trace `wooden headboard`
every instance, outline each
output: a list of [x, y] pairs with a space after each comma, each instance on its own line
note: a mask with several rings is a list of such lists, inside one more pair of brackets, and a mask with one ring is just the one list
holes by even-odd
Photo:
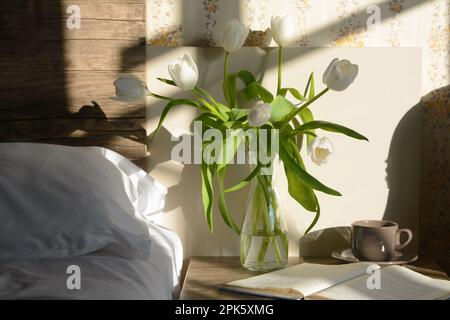
[[[112, 149], [133, 160], [139, 159], [146, 156], [144, 121], [145, 111], [143, 102], [126, 103], [113, 100], [114, 90], [113, 81], [118, 73], [130, 72], [144, 79], [145, 61], [145, 0], [122, 1], [82, 0], [12, 0], [0, 1], [0, 142], [40, 142], [79, 146], [102, 146]], [[77, 5], [81, 12], [80, 29], [70, 29], [67, 25], [68, 18], [75, 18], [72, 5]]]

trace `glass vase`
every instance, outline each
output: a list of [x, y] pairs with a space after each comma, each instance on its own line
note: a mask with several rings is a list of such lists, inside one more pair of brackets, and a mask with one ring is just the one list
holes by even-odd
[[282, 268], [287, 265], [288, 253], [288, 240], [285, 219], [277, 189], [275, 185], [276, 178], [273, 174], [267, 175], [259, 174], [253, 179], [250, 193], [248, 198], [246, 211], [241, 231], [240, 242], [240, 257], [241, 265], [245, 268], [254, 271], [267, 271]]

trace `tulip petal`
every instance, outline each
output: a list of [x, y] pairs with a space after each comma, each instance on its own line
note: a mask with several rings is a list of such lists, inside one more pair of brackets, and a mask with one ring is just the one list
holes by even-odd
[[199, 73], [198, 68], [191, 56], [186, 52], [182, 58], [178, 58], [176, 59], [168, 65], [168, 70], [171, 77], [179, 89], [185, 91], [189, 91], [193, 89], [197, 85]]
[[236, 51], [240, 49], [244, 44], [247, 38], [250, 31], [249, 28], [237, 20], [235, 19], [228, 22], [225, 27], [222, 34], [222, 46], [226, 52], [231, 53]]
[[325, 71], [322, 79], [324, 84], [330, 89], [336, 91], [342, 91], [346, 89], [355, 79], [358, 73], [358, 66], [352, 63], [348, 60], [340, 60], [335, 57]]
[[117, 78], [114, 82], [114, 84], [116, 91], [116, 95], [119, 100], [128, 101], [143, 99], [147, 94], [146, 86], [144, 82], [139, 78], [131, 74], [119, 74]]

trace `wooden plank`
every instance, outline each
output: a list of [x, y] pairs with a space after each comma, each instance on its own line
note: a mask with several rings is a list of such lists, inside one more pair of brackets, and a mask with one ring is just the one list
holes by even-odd
[[[115, 95], [115, 88], [113, 84], [118, 72], [94, 71], [90, 72], [80, 71], [58, 72], [38, 72], [28, 73], [8, 71], [1, 74], [0, 82], [0, 119], [23, 119], [61, 117], [82, 118], [145, 118], [145, 106], [143, 101], [124, 102], [113, 99]], [[145, 73], [133, 73], [143, 79]]]
[[[119, 72], [131, 72], [144, 79], [145, 48], [140, 45], [145, 35], [145, 0], [48, 0], [42, 1], [22, 0], [0, 1], [0, 69], [2, 73], [0, 80], [0, 141], [30, 141], [80, 146], [95, 145], [107, 147], [141, 163], [146, 154], [146, 133], [143, 127], [145, 113], [143, 101], [123, 102], [111, 99], [115, 95], [113, 82]], [[67, 7], [73, 4], [81, 7], [81, 29], [69, 30], [66, 25], [68, 15]]]
[[143, 126], [143, 119], [119, 119], [115, 120], [97, 119], [79, 119], [61, 118], [63, 119], [0, 120], [0, 141], [5, 142], [32, 142], [56, 144], [76, 146], [102, 146], [118, 152], [129, 159], [136, 160], [146, 156], [146, 132]]
[[[107, 148], [116, 152], [129, 159], [142, 168], [143, 164], [142, 160], [147, 154], [146, 148], [143, 144], [137, 143], [130, 143], [130, 140], [122, 137], [100, 136], [90, 136], [86, 137], [78, 138], [65, 137], [61, 137], [53, 139], [32, 140], [28, 142], [40, 143], [64, 145], [80, 147], [93, 146], [99, 146]], [[22, 139], [20, 142], [24, 142]]]
[[3, 17], [0, 26], [0, 40], [40, 40], [44, 41], [51, 40], [84, 40], [89, 39], [100, 40], [104, 39], [119, 40], [141, 40], [145, 34], [145, 21], [140, 21], [107, 20], [83, 19], [80, 29], [74, 29], [70, 30], [66, 28], [66, 19], [54, 18], [56, 19], [46, 18], [33, 18], [17, 20], [15, 17]]
[[40, 1], [32, 0], [28, 1], [18, 0], [0, 1], [0, 9], [17, 12], [21, 10], [22, 18], [67, 18], [71, 15], [66, 10], [72, 5], [77, 5], [80, 9], [81, 19], [112, 20], [124, 20], [131, 21], [136, 20], [145, 21], [145, 0], [126, 1], [114, 0], [116, 1], [108, 0], [50, 0]]
[[79, 137], [81, 138], [90, 135], [99, 135], [103, 136], [110, 135], [115, 135], [127, 137], [134, 141], [143, 143], [146, 136], [145, 131], [142, 127], [143, 123], [142, 119], [116, 119], [112, 120], [104, 119], [88, 119], [54, 118], [52, 119], [12, 120], [0, 120], [0, 134], [2, 140], [15, 141], [23, 137], [26, 141], [34, 140], [53, 139], [66, 136], [75, 138]]
[[146, 133], [142, 126], [142, 120], [128, 119], [111, 120], [91, 119], [65, 119], [23, 120], [16, 120], [10, 121], [4, 120], [0, 120], [0, 140], [3, 142], [36, 142], [80, 146], [103, 146], [119, 152], [128, 158], [137, 159], [146, 155], [146, 150], [145, 142], [146, 138]]
[[[144, 48], [139, 46], [140, 40], [82, 40], [60, 41], [46, 41], [30, 40], [18, 45], [16, 40], [4, 40], [0, 52], [0, 65], [3, 70], [17, 70], [30, 72], [38, 70], [41, 71], [84, 71], [108, 71], [145, 72], [145, 52]], [[57, 55], [58, 51], [62, 55]]]
[[[51, 1], [45, 0], [45, 10], [39, 10], [39, 18], [69, 18], [72, 12], [66, 12], [70, 5], [77, 5], [80, 9], [82, 22], [85, 19], [108, 20], [145, 21], [145, 6], [143, 2], [137, 3], [112, 2], [106, 1], [79, 1], [77, 0]], [[29, 18], [36, 17], [36, 11], [28, 10], [26, 17]]]

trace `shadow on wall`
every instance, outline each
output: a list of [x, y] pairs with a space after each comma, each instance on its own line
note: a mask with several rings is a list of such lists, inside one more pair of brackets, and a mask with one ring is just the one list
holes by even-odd
[[413, 234], [413, 242], [404, 249], [407, 252], [417, 252], [419, 240], [419, 231], [420, 193], [421, 159], [421, 138], [422, 116], [420, 104], [417, 104], [408, 111], [400, 121], [395, 130], [392, 138], [387, 161], [386, 178], [389, 194], [383, 219], [397, 222], [400, 228], [408, 228], [412, 230]]
[[[161, 127], [160, 133], [148, 149], [151, 153], [147, 160], [145, 171], [150, 172], [157, 168], [158, 175], [163, 176], [168, 186], [168, 192], [166, 197], [165, 212], [170, 213], [169, 219], [176, 219], [177, 223], [174, 228], [183, 241], [185, 249], [185, 256], [190, 256], [193, 247], [198, 255], [212, 255], [227, 256], [234, 252], [239, 246], [239, 238], [225, 225], [220, 215], [216, 200], [214, 211], [214, 232], [212, 236], [204, 217], [203, 208], [201, 200], [201, 185], [200, 166], [196, 164], [181, 164], [171, 160], [171, 152], [178, 143], [184, 139], [190, 139], [191, 135], [183, 135], [175, 139], [166, 128]], [[241, 191], [227, 195], [227, 202], [230, 207], [241, 208], [241, 210], [231, 210], [232, 215], [238, 225], [240, 225], [244, 215], [246, 200], [249, 188], [247, 187]], [[226, 185], [232, 185], [244, 178], [248, 173], [248, 166], [236, 165], [229, 169], [227, 178]]]
[[422, 177], [420, 229], [421, 233], [420, 244], [421, 251], [433, 257], [443, 268], [449, 275], [450, 273], [450, 153], [450, 86], [446, 86], [435, 90], [423, 97], [421, 102], [423, 115], [422, 148]]
[[[404, 250], [408, 252], [418, 252], [418, 237], [419, 231], [418, 226], [420, 206], [419, 201], [420, 197], [421, 149], [421, 125], [422, 121], [421, 108], [418, 103], [404, 115], [397, 126], [392, 137], [387, 161], [386, 177], [389, 193], [383, 219], [397, 222], [401, 228], [410, 228], [414, 234], [413, 242]], [[350, 226], [341, 226], [314, 231], [300, 238], [300, 257], [329, 257], [333, 251], [350, 247], [351, 231]]]
[[[117, 18], [108, 20], [86, 18], [86, 28], [82, 31], [67, 29], [66, 20], [70, 15], [67, 11], [69, 4], [62, 1], [42, 1], [14, 0], [0, 2], [0, 67], [2, 74], [0, 81], [0, 142], [39, 142], [78, 146], [99, 145], [113, 149], [132, 159], [141, 158], [145, 151], [142, 143], [146, 134], [142, 126], [145, 116], [144, 103], [128, 104], [111, 100], [114, 93], [113, 81], [117, 72], [131, 68], [144, 70], [145, 50], [135, 47], [134, 41], [126, 41], [134, 44], [125, 55], [122, 68], [114, 57], [125, 41], [117, 40], [110, 35], [105, 35], [104, 30], [114, 31], [118, 28]], [[124, 31], [122, 35], [132, 38], [135, 33]], [[104, 39], [94, 43], [92, 37]]]
[[[56, 118], [65, 118], [68, 114], [66, 107], [68, 101], [67, 96], [67, 84], [65, 72], [64, 49], [62, 23], [60, 19], [44, 19], [49, 16], [60, 16], [62, 9], [58, 2], [51, 6], [46, 4], [42, 1], [14, 1], [13, 6], [10, 2], [1, 1], [0, 6], [0, 67], [2, 74], [0, 81], [0, 119], [2, 123], [0, 127], [0, 139], [14, 141], [27, 138], [34, 138], [37, 132], [50, 124], [43, 119]], [[19, 122], [11, 122], [15, 119]]]

